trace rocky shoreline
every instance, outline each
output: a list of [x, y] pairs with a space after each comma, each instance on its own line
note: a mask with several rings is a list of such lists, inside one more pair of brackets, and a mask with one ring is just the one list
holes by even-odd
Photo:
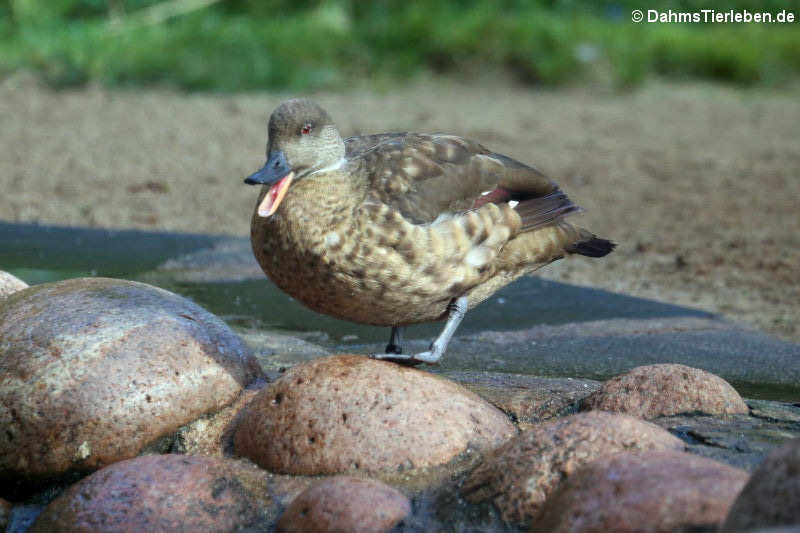
[[737, 531], [800, 523], [798, 511], [800, 454], [800, 405], [743, 399], [726, 381], [706, 371], [677, 364], [644, 365], [602, 383], [583, 379], [553, 378], [470, 369], [432, 373], [349, 354], [333, 354], [325, 347], [293, 342], [294, 350], [275, 348], [288, 343], [263, 332], [240, 335], [216, 317], [185, 298], [143, 283], [103, 278], [74, 279], [29, 287], [4, 273], [0, 301], [0, 458], [0, 518], [8, 523], [8, 531], [150, 530], [257, 531], [642, 531]]

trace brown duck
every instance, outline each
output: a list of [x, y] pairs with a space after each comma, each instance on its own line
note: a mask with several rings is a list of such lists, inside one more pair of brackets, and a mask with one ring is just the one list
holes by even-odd
[[[600, 258], [615, 248], [613, 243], [565, 221], [564, 216], [581, 210], [552, 182], [535, 169], [459, 136], [439, 134], [391, 133], [343, 138], [329, 114], [311, 100], [297, 99], [282, 103], [269, 118], [266, 166], [244, 180], [249, 184], [264, 184], [251, 221], [251, 240], [254, 254], [267, 276], [286, 292], [314, 310], [354, 322], [393, 327], [386, 355], [374, 356], [413, 363], [437, 363], [465, 313], [512, 281], [571, 253]], [[400, 327], [405, 325], [447, 319], [446, 327], [426, 352], [403, 356], [400, 347]]]

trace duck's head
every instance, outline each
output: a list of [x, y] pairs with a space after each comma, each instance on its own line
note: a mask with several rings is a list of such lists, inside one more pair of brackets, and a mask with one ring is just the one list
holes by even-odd
[[330, 115], [316, 103], [307, 99], [293, 99], [283, 103], [274, 110], [269, 121], [266, 153], [267, 161], [264, 167], [245, 179], [245, 183], [253, 185], [261, 184], [271, 186], [258, 207], [258, 214], [263, 217], [269, 217], [274, 213], [285, 196], [292, 182], [297, 181], [317, 171], [334, 166], [343, 160], [345, 153], [345, 146], [341, 136]]

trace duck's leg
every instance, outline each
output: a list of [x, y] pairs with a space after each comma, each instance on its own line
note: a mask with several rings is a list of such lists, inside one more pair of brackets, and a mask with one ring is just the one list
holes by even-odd
[[391, 330], [391, 334], [389, 342], [386, 348], [386, 353], [389, 354], [396, 354], [394, 355], [402, 354], [402, 327], [398, 326], [393, 326]]
[[371, 357], [393, 361], [398, 363], [415, 365], [424, 362], [429, 364], [433, 364], [437, 363], [444, 353], [452, 337], [460, 323], [463, 319], [468, 308], [468, 301], [466, 295], [452, 301], [448, 307], [448, 319], [442, 332], [431, 345], [428, 351], [412, 355], [396, 354], [382, 354], [372, 355]]

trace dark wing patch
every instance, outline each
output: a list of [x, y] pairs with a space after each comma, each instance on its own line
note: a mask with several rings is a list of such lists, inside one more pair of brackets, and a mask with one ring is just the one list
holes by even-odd
[[555, 185], [535, 169], [502, 155], [493, 153], [477, 143], [452, 135], [430, 135], [408, 133], [404, 134], [384, 134], [352, 138], [345, 141], [350, 159], [361, 159], [362, 171], [368, 172], [373, 199], [395, 208], [408, 220], [418, 224], [430, 223], [443, 213], [457, 213], [473, 209], [484, 192], [500, 188], [509, 192], [512, 198], [521, 200], [540, 197], [555, 190]]

